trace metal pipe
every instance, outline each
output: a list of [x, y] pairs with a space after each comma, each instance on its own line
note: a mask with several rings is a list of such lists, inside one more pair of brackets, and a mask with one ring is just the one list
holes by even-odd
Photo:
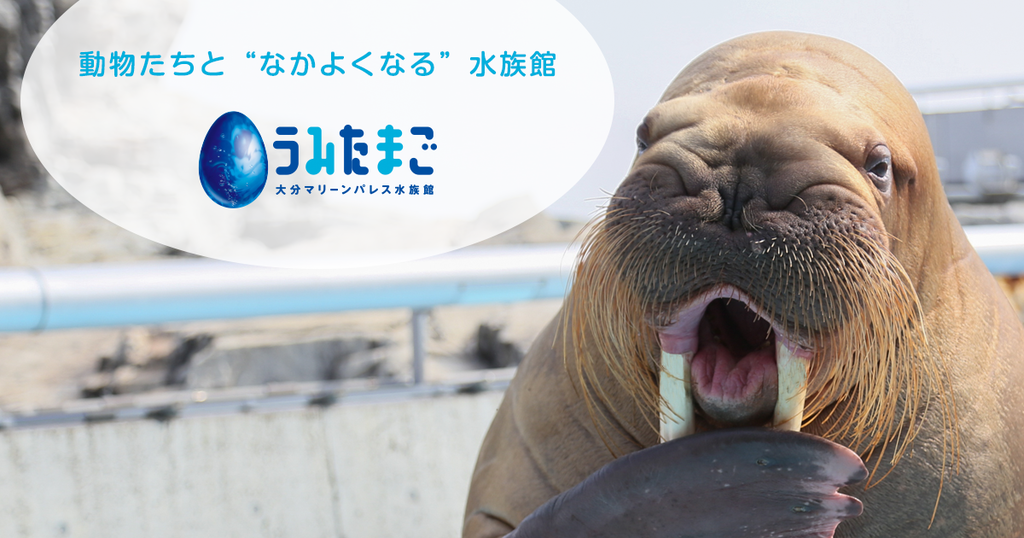
[[1024, 224], [1014, 224], [1010, 225], [981, 225], [964, 227], [968, 239], [990, 271], [997, 275], [1024, 275]]
[[413, 372], [414, 384], [422, 384], [424, 380], [424, 367], [426, 356], [425, 344], [426, 336], [426, 325], [431, 310], [420, 308], [413, 310], [411, 323], [412, 327], [413, 361]]
[[[262, 268], [204, 259], [73, 266], [48, 268], [12, 268], [0, 270], [0, 331], [24, 331], [81, 327], [133, 325], [205, 319], [216, 319], [401, 307], [425, 310], [438, 305], [495, 303], [563, 297], [579, 247], [561, 244], [533, 246], [479, 247], [408, 263], [372, 268], [337, 270], [287, 270]], [[994, 274], [1024, 274], [1024, 225], [965, 226], [969, 240]]]
[[336, 270], [288, 270], [255, 267], [205, 259], [193, 259], [115, 264], [99, 264], [45, 268], [0, 268], [0, 331], [23, 331], [85, 327], [134, 325], [205, 319], [219, 319], [384, 308], [428, 308], [439, 305], [495, 303], [563, 297], [577, 251], [566, 244], [549, 245], [473, 248], [408, 263], [372, 268]]

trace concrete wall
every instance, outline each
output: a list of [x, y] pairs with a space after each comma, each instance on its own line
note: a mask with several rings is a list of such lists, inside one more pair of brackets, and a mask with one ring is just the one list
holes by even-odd
[[226, 537], [347, 537], [459, 537], [468, 483], [480, 443], [503, 395], [501, 391], [373, 404], [349, 404], [301, 411], [179, 419], [167, 423], [140, 421], [0, 432], [0, 537], [94, 537], [99, 538]]

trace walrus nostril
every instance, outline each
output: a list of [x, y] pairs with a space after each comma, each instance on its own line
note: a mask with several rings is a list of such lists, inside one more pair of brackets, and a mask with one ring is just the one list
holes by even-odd
[[696, 201], [689, 207], [694, 217], [705, 223], [720, 223], [731, 231], [751, 230], [756, 229], [756, 224], [751, 221], [746, 209], [753, 197], [749, 195], [743, 196], [737, 196], [732, 191], [725, 189], [705, 188], [696, 195]]
[[746, 224], [745, 211], [745, 207], [750, 202], [753, 197], [748, 188], [741, 185], [736, 188], [729, 191], [721, 191], [725, 206], [725, 212], [723, 223], [730, 231], [737, 231], [749, 229]]
[[697, 202], [693, 207], [694, 213], [697, 218], [703, 222], [717, 222], [723, 219], [725, 212], [725, 207], [721, 195], [713, 189], [705, 189], [700, 192], [697, 197]]

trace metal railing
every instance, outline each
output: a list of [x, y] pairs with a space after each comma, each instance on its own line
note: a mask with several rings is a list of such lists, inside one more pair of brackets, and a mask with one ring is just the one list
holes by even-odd
[[[46, 268], [10, 268], [0, 270], [0, 331], [36, 331], [81, 327], [139, 325], [206, 319], [219, 319], [404, 307], [411, 309], [414, 381], [421, 384], [425, 357], [425, 324], [431, 307], [444, 305], [500, 303], [563, 297], [579, 247], [572, 244], [472, 248], [414, 262], [376, 268], [336, 270], [287, 270], [262, 268], [204, 259], [193, 259], [121, 264], [100, 264]], [[992, 272], [998, 274], [1024, 274], [1024, 225], [967, 226], [968, 237]]]
[[[266, 269], [207, 260], [192, 260], [47, 268], [10, 268], [0, 270], [0, 331], [35, 331], [66, 328], [148, 324], [178, 321], [403, 307], [412, 309], [414, 367], [413, 385], [369, 380], [277, 384], [206, 391], [188, 390], [139, 395], [109, 396], [66, 402], [60, 409], [36, 410], [0, 415], [0, 428], [41, 427], [112, 420], [157, 419], [244, 412], [267, 412], [347, 402], [357, 403], [506, 388], [515, 368], [455, 374], [434, 385], [422, 385], [426, 318], [432, 306], [495, 303], [563, 297], [578, 248], [562, 244], [469, 249], [430, 259], [384, 268], [336, 271], [303, 271]], [[997, 274], [1024, 274], [1024, 225], [967, 227], [968, 237], [990, 269]]]
[[563, 297], [577, 251], [566, 244], [467, 249], [423, 260], [383, 267], [336, 270], [288, 270], [256, 267], [204, 259], [192, 259], [116, 264], [100, 264], [46, 268], [10, 268], [0, 270], [0, 331], [37, 331], [68, 328], [154, 324], [166, 322], [405, 307], [420, 311], [441, 305], [496, 303]]
[[335, 270], [289, 270], [262, 268], [204, 259], [192, 259], [120, 264], [100, 264], [47, 268], [13, 268], [0, 270], [0, 331], [36, 331], [84, 327], [139, 325], [207, 319], [222, 319], [404, 307], [412, 309], [413, 383], [419, 386], [424, 380], [426, 326], [430, 309], [436, 306], [502, 303], [563, 297], [577, 250], [567, 244], [468, 249], [404, 264], [374, 268]]
[[[427, 259], [384, 267], [340, 270], [289, 270], [264, 268], [200, 259], [38, 268], [0, 268], [0, 332], [31, 331], [85, 327], [139, 325], [207, 319], [219, 319], [404, 307], [414, 310], [413, 320], [422, 319], [425, 311], [441, 305], [500, 303], [563, 297], [579, 247], [567, 244], [546, 244], [467, 249]], [[1024, 274], [1024, 224], [965, 227], [969, 239], [993, 274]]]

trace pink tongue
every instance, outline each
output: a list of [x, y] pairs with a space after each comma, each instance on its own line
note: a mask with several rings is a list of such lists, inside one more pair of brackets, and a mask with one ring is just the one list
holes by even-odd
[[771, 418], [778, 396], [778, 375], [773, 348], [764, 348], [753, 351], [738, 359], [724, 346], [716, 342], [705, 343], [694, 357], [691, 365], [694, 387], [694, 399], [710, 420], [723, 426], [762, 425]]

